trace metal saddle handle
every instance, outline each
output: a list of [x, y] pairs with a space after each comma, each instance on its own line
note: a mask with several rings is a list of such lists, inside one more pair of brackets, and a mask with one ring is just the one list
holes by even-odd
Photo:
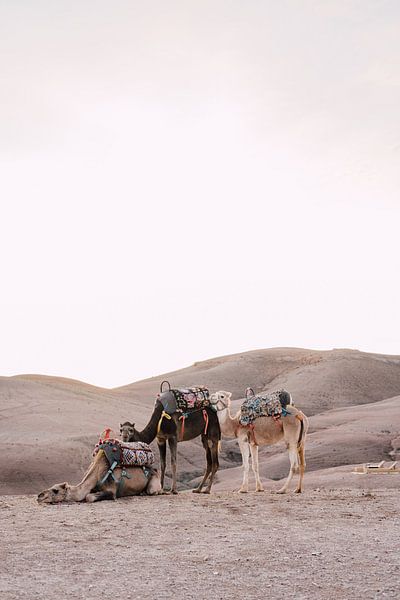
[[253, 388], [250, 387], [246, 388], [245, 395], [246, 399], [250, 398], [248, 397], [253, 397], [255, 396], [255, 392], [254, 392]]
[[163, 387], [164, 384], [168, 384], [168, 390], [165, 391], [171, 391], [171, 387], [169, 382], [167, 380], [163, 380], [161, 383], [160, 388], [160, 393], [163, 393], [164, 392]]

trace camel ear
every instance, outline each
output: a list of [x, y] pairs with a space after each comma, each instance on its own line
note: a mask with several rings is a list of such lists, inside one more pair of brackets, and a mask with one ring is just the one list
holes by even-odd
[[231, 396], [232, 398], [232, 393], [231, 392], [227, 392], [227, 394], [230, 400]]
[[65, 489], [67, 488], [68, 484], [67, 482], [63, 482], [63, 483], [59, 485], [60, 488]]

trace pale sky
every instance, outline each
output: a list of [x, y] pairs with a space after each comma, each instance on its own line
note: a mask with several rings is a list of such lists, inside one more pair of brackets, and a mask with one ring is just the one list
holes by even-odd
[[76, 378], [111, 388], [220, 355], [273, 346], [292, 346], [322, 349], [345, 347], [400, 355], [400, 3], [396, 0], [230, 0], [167, 1], [0, 0], [0, 175], [1, 202], [0, 375], [39, 373]]

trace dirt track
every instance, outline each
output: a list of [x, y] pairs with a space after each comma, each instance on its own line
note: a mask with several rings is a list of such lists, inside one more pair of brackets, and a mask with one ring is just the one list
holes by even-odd
[[109, 597], [152, 599], [157, 598], [201, 599], [282, 598], [351, 599], [400, 598], [400, 492], [396, 490], [363, 491], [343, 490], [309, 490], [302, 496], [292, 495], [215, 493], [208, 497], [182, 493], [177, 496], [141, 497], [94, 504], [75, 504], [38, 506], [32, 496], [0, 496], [2, 535], [0, 565], [0, 599], [8, 600], [69, 598], [73, 599]]

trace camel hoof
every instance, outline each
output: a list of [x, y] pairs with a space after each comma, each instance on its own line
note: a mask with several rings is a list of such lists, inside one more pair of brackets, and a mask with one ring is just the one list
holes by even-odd
[[173, 495], [177, 495], [178, 494], [177, 490], [171, 490], [171, 494]]
[[301, 488], [296, 488], [294, 491], [295, 494], [299, 494], [303, 492], [302, 491]]
[[95, 502], [95, 494], [89, 494], [85, 497], [85, 501], [89, 503], [91, 503]]
[[238, 491], [238, 493], [248, 493], [248, 490], [243, 488], [240, 488]]
[[257, 487], [256, 492], [264, 492], [265, 491], [264, 488], [258, 488]]
[[275, 493], [280, 494], [285, 494], [287, 490], [283, 488], [279, 490]]
[[206, 494], [210, 494], [210, 489], [207, 489], [202, 493]]
[[192, 490], [192, 493], [201, 493], [201, 489], [197, 488], [196, 488]]

